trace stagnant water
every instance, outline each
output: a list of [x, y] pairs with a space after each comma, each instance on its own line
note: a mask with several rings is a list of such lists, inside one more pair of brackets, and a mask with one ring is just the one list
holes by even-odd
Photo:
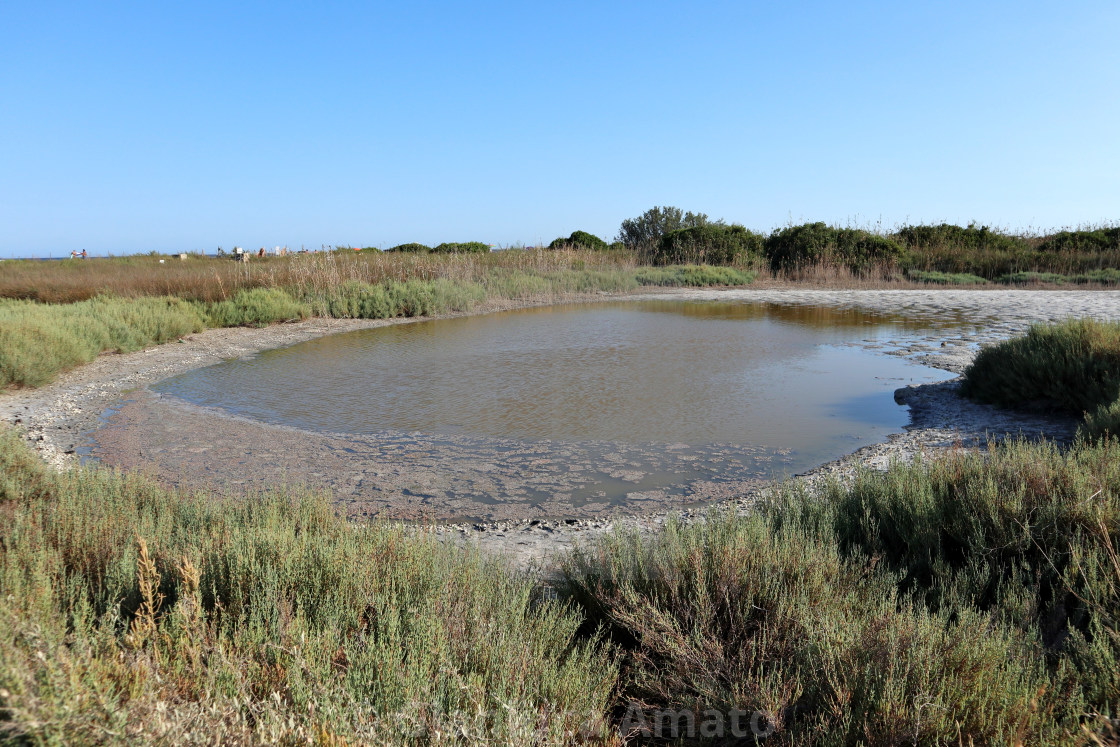
[[160, 393], [264, 422], [324, 433], [360, 434], [396, 444], [414, 441], [420, 450], [447, 449], [448, 480], [434, 479], [434, 494], [490, 503], [503, 500], [502, 485], [457, 477], [471, 468], [452, 464], [460, 453], [501, 474], [501, 455], [525, 450], [551, 456], [549, 471], [563, 473], [566, 461], [579, 480], [528, 479], [533, 462], [504, 467], [520, 479], [509, 500], [547, 503], [550, 495], [563, 492], [566, 507], [617, 502], [636, 495], [697, 495], [695, 485], [769, 478], [807, 469], [899, 431], [908, 421], [907, 409], [894, 403], [893, 392], [900, 386], [946, 379], [950, 375], [867, 347], [867, 340], [898, 340], [934, 326], [953, 326], [958, 320], [898, 319], [833, 308], [721, 302], [646, 301], [545, 307], [470, 317], [405, 324], [330, 336], [183, 374], [152, 387]]

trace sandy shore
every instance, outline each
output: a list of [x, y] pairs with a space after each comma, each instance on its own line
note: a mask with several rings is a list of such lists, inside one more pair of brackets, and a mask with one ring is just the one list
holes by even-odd
[[[142, 403], [147, 385], [188, 370], [325, 335], [411, 321], [407, 320], [315, 320], [260, 329], [237, 328], [209, 330], [173, 343], [130, 354], [105, 355], [41, 389], [0, 394], [0, 419], [23, 428], [26, 436], [47, 462], [58, 467], [75, 462], [88, 433], [102, 425], [104, 413], [131, 397]], [[1077, 317], [1120, 320], [1120, 291], [926, 290], [835, 290], [769, 289], [701, 290], [686, 289], [629, 295], [630, 299], [659, 298], [742, 301], [852, 308], [890, 315], [919, 317], [962, 316], [973, 324], [946, 332], [912, 336], [896, 344], [866, 341], [869, 346], [956, 374], [970, 362], [979, 346], [1021, 333], [1032, 322]], [[811, 481], [828, 474], [848, 474], [858, 466], [885, 467], [891, 460], [960, 445], [984, 443], [990, 435], [1013, 433], [1068, 438], [1077, 426], [1071, 419], [1002, 411], [968, 402], [956, 395], [956, 381], [899, 389], [895, 399], [911, 408], [911, 423], [903, 432], [797, 478]], [[666, 509], [638, 516], [557, 521], [524, 520], [439, 526], [436, 532], [512, 556], [526, 565], [620, 524], [653, 528], [666, 521]], [[749, 508], [766, 488], [743, 486], [740, 493], [726, 498], [742, 509]], [[531, 304], [491, 304], [477, 313]], [[566, 300], [593, 301], [620, 297], [599, 295]], [[685, 518], [703, 513], [699, 508], [684, 511]]]

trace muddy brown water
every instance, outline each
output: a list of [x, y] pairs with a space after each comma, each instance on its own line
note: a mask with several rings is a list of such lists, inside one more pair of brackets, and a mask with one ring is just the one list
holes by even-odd
[[[733, 302], [635, 301], [547, 307], [391, 326], [329, 336], [182, 374], [150, 387], [162, 399], [232, 416], [228, 433], [218, 434], [211, 420], [204, 432], [182, 433], [166, 425], [152, 446], [166, 475], [205, 471], [214, 481], [244, 483], [246, 470], [268, 471], [268, 447], [246, 423], [283, 427], [272, 459], [287, 480], [318, 482], [334, 489], [353, 515], [450, 520], [592, 516], [684, 505], [725, 497], [756, 483], [812, 468], [901, 430], [909, 422], [907, 409], [894, 403], [893, 391], [901, 386], [947, 379], [950, 375], [883, 352], [917, 334], [966, 324], [961, 318], [902, 318], [834, 308]], [[239, 431], [259, 459], [242, 460], [225, 476], [219, 463]]]

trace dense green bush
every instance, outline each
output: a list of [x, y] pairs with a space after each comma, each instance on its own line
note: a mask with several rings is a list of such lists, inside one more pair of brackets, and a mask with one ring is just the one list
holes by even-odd
[[584, 248], [595, 250], [605, 250], [610, 247], [605, 241], [597, 236], [581, 230], [576, 230], [568, 238], [557, 238], [549, 245], [548, 249], [554, 249], [568, 247]]
[[662, 236], [651, 256], [651, 260], [656, 264], [675, 264], [692, 263], [716, 265], [727, 265], [762, 259], [765, 240], [763, 236], [752, 232], [740, 225], [709, 224], [671, 231]]
[[1010, 252], [1027, 250], [1029, 246], [1025, 239], [972, 223], [965, 227], [944, 223], [937, 225], [912, 225], [901, 228], [894, 235], [895, 239], [909, 249], [918, 250], [935, 250], [950, 247], [955, 249], [981, 252], [1002, 251]]
[[1101, 406], [1110, 405], [1120, 397], [1120, 323], [1080, 319], [1052, 325], [1032, 325], [1027, 334], [983, 349], [965, 372], [961, 386], [962, 394], [984, 402], [1005, 406], [1044, 404], [1075, 414], [1094, 412]]
[[1080, 433], [1090, 441], [1098, 441], [1110, 436], [1115, 439], [1120, 437], [1120, 399], [1110, 404], [1100, 406], [1097, 410], [1086, 414], [1085, 422]]
[[33, 387], [42, 385], [54, 379], [59, 372], [89, 362], [105, 351], [128, 352], [176, 339], [203, 328], [204, 320], [197, 307], [189, 302], [167, 297], [151, 297], [135, 299], [97, 298], [68, 304], [43, 304], [31, 301], [0, 300], [0, 389], [12, 385]]
[[314, 309], [318, 314], [335, 318], [366, 318], [370, 319], [389, 318], [397, 315], [390, 301], [386, 285], [382, 284], [374, 285], [350, 280], [334, 290], [323, 299], [312, 302]]
[[446, 242], [438, 245], [431, 250], [434, 253], [488, 253], [490, 249], [488, 244], [481, 242], [463, 242], [459, 243], [451, 242]]
[[959, 452], [939, 461], [892, 465], [887, 474], [864, 470], [852, 481], [831, 480], [818, 491], [787, 485], [751, 515], [716, 514], [690, 526], [671, 523], [660, 533], [618, 532], [572, 554], [563, 568], [562, 593], [625, 650], [620, 702], [668, 709], [761, 711], [774, 732], [765, 743], [781, 745], [932, 744], [1068, 744], [1090, 732], [1107, 733], [1108, 723], [1091, 714], [1116, 715], [1120, 697], [1120, 569], [1111, 566], [1120, 533], [1120, 443], [1108, 442], [1063, 453], [1048, 444], [1007, 443], [988, 454]]
[[1045, 237], [1038, 246], [1039, 251], [1050, 252], [1100, 252], [1120, 250], [1120, 225], [1089, 230], [1063, 231]]
[[395, 246], [386, 250], [388, 252], [415, 252], [424, 253], [432, 251], [431, 247], [420, 243], [413, 242]]
[[912, 271], [941, 272], [951, 274], [972, 274], [992, 281], [1009, 275], [1026, 271], [1065, 271], [1080, 267], [1085, 258], [1081, 256], [1069, 258], [1059, 266], [1046, 260], [1045, 256], [1033, 249], [1031, 240], [1026, 237], [1006, 234], [988, 227], [974, 224], [964, 227], [948, 224], [907, 226], [892, 234], [907, 250], [906, 263]]
[[1120, 568], [1112, 564], [1120, 533], [1120, 442], [1113, 440], [1094, 445], [1078, 444], [1064, 452], [1052, 444], [1006, 443], [986, 454], [964, 452], [924, 464], [894, 467], [885, 475], [866, 472], [850, 485], [833, 482], [814, 504], [806, 494], [792, 498], [777, 514], [801, 523], [821, 527], [847, 552], [873, 559], [897, 580], [898, 588], [932, 610], [972, 609], [1033, 638], [1046, 658], [1053, 692], [1084, 702], [1089, 708], [1064, 705], [1070, 717], [1084, 711], [1117, 714], [1120, 699]]
[[1082, 273], [1073, 276], [1073, 282], [1082, 283], [1120, 284], [1120, 268], [1107, 268], [1103, 269], [1092, 270]]
[[777, 270], [789, 270], [817, 264], [844, 266], [855, 272], [865, 269], [874, 264], [893, 265], [903, 257], [903, 248], [892, 239], [860, 229], [832, 227], [820, 221], [786, 228], [773, 232], [765, 243], [765, 250], [773, 268]]
[[204, 306], [209, 326], [221, 327], [238, 326], [266, 326], [271, 323], [304, 319], [311, 315], [311, 308], [306, 304], [298, 301], [287, 292], [278, 288], [252, 288], [239, 291], [230, 299]]

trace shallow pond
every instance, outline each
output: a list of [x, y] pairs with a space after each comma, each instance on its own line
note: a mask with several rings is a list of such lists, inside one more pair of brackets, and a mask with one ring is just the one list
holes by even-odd
[[[477, 512], [463, 506], [513, 502], [550, 515], [592, 513], [623, 505], [632, 509], [644, 500], [721, 498], [719, 485], [738, 490], [749, 482], [805, 470], [897, 432], [908, 422], [908, 411], [894, 402], [893, 391], [903, 385], [948, 379], [951, 375], [883, 352], [877, 343], [896, 343], [922, 331], [961, 324], [957, 319], [899, 319], [833, 308], [741, 303], [644, 301], [556, 306], [390, 326], [327, 337], [186, 373], [151, 387], [157, 393], [255, 420], [325, 435], [353, 434], [354, 443], [375, 444], [406, 460], [405, 452], [439, 457], [415, 469], [426, 489], [402, 487], [405, 495], [458, 507], [440, 518], [500, 517], [502, 512]], [[377, 505], [392, 505], [392, 484], [373, 481], [361, 489], [381, 495]], [[472, 470], [511, 478], [479, 480]]]

